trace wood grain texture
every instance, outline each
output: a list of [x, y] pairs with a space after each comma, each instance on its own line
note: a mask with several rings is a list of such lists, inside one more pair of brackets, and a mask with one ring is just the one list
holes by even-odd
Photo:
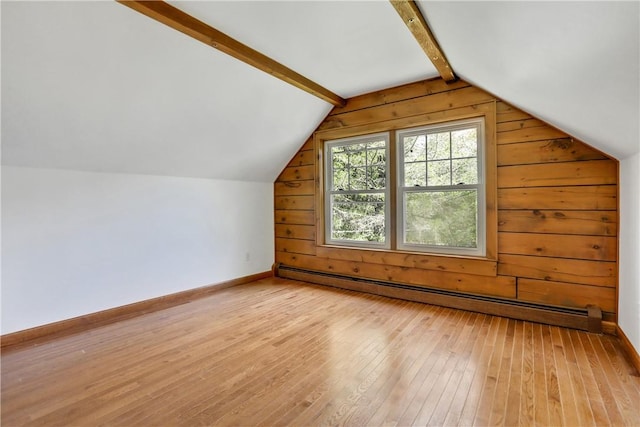
[[393, 6], [400, 16], [405, 24], [438, 72], [443, 80], [449, 82], [457, 79], [444, 53], [437, 42], [418, 6], [413, 0], [390, 0]]
[[617, 210], [617, 186], [609, 185], [595, 186], [545, 187], [523, 188], [504, 188], [498, 190], [498, 209], [536, 209], [540, 210], [547, 209], [588, 210]]
[[496, 261], [469, 257], [457, 257], [406, 252], [400, 252], [328, 246], [318, 246], [317, 255], [328, 259], [332, 259], [406, 267], [427, 270], [434, 270], [443, 272], [464, 273], [485, 276], [496, 276]]
[[216, 49], [309, 93], [333, 105], [344, 105], [346, 101], [336, 94], [265, 55], [245, 45], [175, 7], [162, 1], [117, 0], [122, 4]]
[[592, 236], [556, 235], [548, 234], [513, 233], [504, 232], [499, 234], [499, 246], [501, 253], [506, 254], [526, 255], [604, 261], [617, 261], [617, 241], [616, 237]]
[[524, 187], [570, 186], [589, 185], [605, 185], [617, 183], [617, 162], [612, 160], [591, 160], [593, 161], [552, 163], [514, 166], [504, 166], [498, 168], [498, 178], [499, 188]]
[[617, 284], [617, 264], [613, 262], [602, 262], [587, 260], [581, 260], [560, 258], [502, 254], [498, 264], [498, 274], [518, 277], [557, 281], [615, 288]]
[[503, 144], [498, 147], [498, 166], [521, 165], [543, 163], [575, 161], [596, 160], [602, 160], [607, 159], [607, 156], [592, 148], [572, 138], [567, 137], [547, 140], [509, 144]]
[[583, 308], [597, 300], [600, 304], [599, 307], [604, 311], [611, 312], [615, 312], [617, 303], [615, 288], [567, 283], [542, 280], [518, 278], [518, 300], [568, 307]]
[[[592, 147], [526, 113], [463, 81], [448, 83], [441, 79], [431, 79], [358, 96], [348, 100], [345, 106], [335, 107], [294, 157], [275, 184], [276, 227], [277, 237], [311, 241], [315, 237], [315, 255], [308, 243], [279, 241], [275, 261], [302, 268], [329, 273], [336, 272], [379, 280], [428, 286], [514, 298], [513, 280], [525, 279], [563, 283], [562, 288], [575, 286], [576, 293], [588, 286], [609, 288], [600, 292], [594, 291], [585, 293], [594, 305], [611, 307], [611, 290], [617, 288], [618, 186], [618, 163]], [[373, 251], [324, 246], [324, 216], [322, 148], [324, 141], [379, 132], [389, 132], [392, 137], [395, 130], [483, 115], [485, 119], [488, 157], [485, 162], [487, 201], [487, 259], [463, 259], [432, 254], [414, 254], [401, 251]], [[289, 225], [316, 225], [315, 236], [306, 229], [285, 228]], [[313, 186], [308, 166], [315, 161]], [[497, 414], [487, 414], [487, 421], [503, 419]], [[486, 277], [496, 275], [496, 262], [499, 281], [486, 281]], [[615, 313], [605, 312], [605, 320], [615, 320]], [[392, 165], [398, 164], [392, 151], [390, 161]], [[398, 233], [391, 217], [392, 233]], [[505, 287], [500, 281], [505, 279], [511, 280]], [[537, 295], [541, 300], [553, 296]]]
[[55, 425], [216, 425], [220, 426], [255, 425], [490, 425], [639, 425], [640, 380], [626, 358], [617, 338], [341, 290], [273, 278], [226, 290], [188, 303], [30, 347], [17, 348], [2, 355], [2, 425], [50, 426]]
[[276, 251], [276, 263], [282, 263], [289, 266], [352, 276], [376, 280], [446, 289], [463, 292], [512, 298], [516, 298], [515, 278], [504, 276], [483, 276], [475, 274], [451, 273], [444, 271], [416, 269], [401, 266], [336, 259], [328, 259], [298, 252], [293, 249]]
[[520, 232], [554, 234], [598, 235], [611, 236], [617, 236], [617, 213], [613, 211], [594, 211], [544, 210], [535, 209], [531, 210], [503, 210], [498, 213], [498, 230], [506, 232]]

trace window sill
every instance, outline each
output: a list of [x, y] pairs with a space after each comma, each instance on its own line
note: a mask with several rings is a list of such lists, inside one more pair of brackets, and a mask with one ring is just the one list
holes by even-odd
[[497, 273], [497, 260], [479, 257], [412, 252], [395, 250], [362, 248], [328, 245], [319, 245], [316, 249], [316, 255], [324, 258], [367, 263], [389, 265], [401, 267], [456, 273], [460, 273], [495, 277]]

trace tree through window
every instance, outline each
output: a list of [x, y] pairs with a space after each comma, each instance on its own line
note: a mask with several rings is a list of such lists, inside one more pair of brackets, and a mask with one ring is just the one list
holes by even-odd
[[[479, 118], [396, 131], [395, 146], [391, 147], [388, 133], [325, 142], [325, 243], [353, 246], [369, 246], [404, 250], [485, 256], [485, 244], [484, 134], [484, 120]], [[390, 190], [395, 187], [396, 207], [395, 212], [391, 211]], [[395, 150], [396, 166], [389, 162], [391, 150]], [[392, 226], [396, 230], [394, 242], [390, 241]]]

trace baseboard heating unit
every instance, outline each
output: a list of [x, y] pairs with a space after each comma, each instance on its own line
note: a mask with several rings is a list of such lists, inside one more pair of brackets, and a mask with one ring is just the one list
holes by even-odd
[[458, 292], [448, 290], [380, 281], [303, 269], [280, 264], [276, 264], [274, 272], [276, 276], [344, 289], [374, 294], [394, 298], [493, 315], [534, 322], [583, 330], [595, 333], [602, 333], [602, 312], [596, 305], [580, 309], [551, 306], [503, 298]]

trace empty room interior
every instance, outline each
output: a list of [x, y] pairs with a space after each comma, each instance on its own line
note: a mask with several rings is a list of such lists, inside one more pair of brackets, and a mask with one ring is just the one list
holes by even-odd
[[1, 422], [3, 426], [388, 425], [491, 425], [640, 426], [640, 2], [405, 1], [266, 1], [1, 1]]

